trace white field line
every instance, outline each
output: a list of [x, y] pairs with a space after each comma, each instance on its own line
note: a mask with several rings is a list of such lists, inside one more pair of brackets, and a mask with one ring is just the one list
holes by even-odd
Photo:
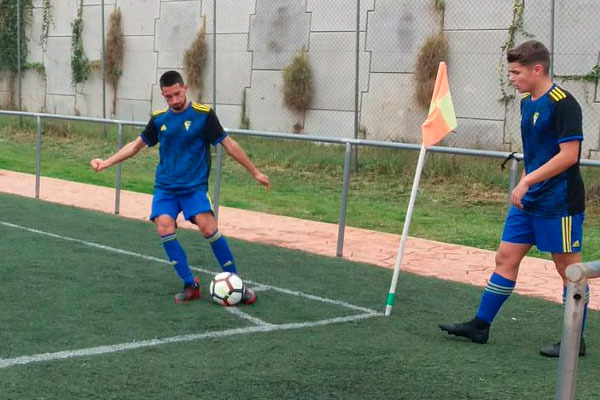
[[163, 345], [168, 344], [194, 341], [209, 338], [220, 338], [238, 335], [266, 332], [282, 331], [298, 329], [303, 329], [366, 319], [382, 315], [381, 313], [369, 313], [309, 322], [291, 323], [276, 325], [271, 324], [209, 332], [146, 340], [129, 342], [120, 344], [94, 347], [75, 350], [71, 350], [40, 354], [28, 356], [24, 356], [8, 359], [0, 359], [0, 369], [20, 365], [81, 357], [100, 355]]
[[[170, 261], [160, 258], [146, 255], [99, 244], [87, 241], [64, 236], [51, 233], [10, 223], [4, 221], [0, 221], [0, 225], [6, 226], [42, 235], [62, 240], [81, 244], [87, 246], [96, 248], [116, 253], [140, 258], [165, 264], [171, 265]], [[272, 290], [291, 295], [299, 296], [318, 301], [343, 307], [370, 314], [378, 314], [377, 311], [364, 307], [357, 306], [343, 301], [335, 300], [330, 299], [297, 291], [281, 288], [244, 279], [244, 281], [258, 286], [262, 290]], [[214, 275], [220, 272], [216, 272], [195, 267], [191, 267], [191, 269]]]
[[377, 313], [377, 311], [364, 307], [359, 306], [349, 303], [343, 301], [326, 298], [288, 289], [272, 286], [271, 285], [254, 282], [246, 279], [243, 281], [253, 284], [259, 285], [264, 288], [263, 290], [269, 289], [280, 292], [285, 294], [303, 297], [313, 300], [322, 302], [347, 308], [366, 313]]
[[273, 326], [273, 325], [258, 318], [250, 315], [246, 313], [235, 307], [224, 307], [226, 311], [227, 311], [239, 317], [240, 318], [245, 319], [249, 321], [258, 326]]
[[253, 291], [258, 292], [264, 291], [271, 290], [271, 288], [263, 285], [261, 284], [259, 284], [252, 287]]

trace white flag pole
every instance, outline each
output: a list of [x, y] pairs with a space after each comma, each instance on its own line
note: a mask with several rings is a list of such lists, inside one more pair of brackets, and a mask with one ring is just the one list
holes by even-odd
[[386, 317], [390, 315], [395, 299], [395, 295], [399, 274], [407, 238], [409, 230], [415, 202], [417, 195], [420, 179], [425, 161], [426, 149], [425, 145], [422, 145], [415, 173], [415, 175], [408, 207], [403, 229], [401, 240], [394, 269], [390, 290], [387, 297], [385, 313]]

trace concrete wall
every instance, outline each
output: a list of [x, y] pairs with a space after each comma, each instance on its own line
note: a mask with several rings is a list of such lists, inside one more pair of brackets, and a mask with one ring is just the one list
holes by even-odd
[[[160, 74], [170, 69], [181, 70], [183, 55], [200, 28], [205, 15], [209, 55], [202, 101], [216, 106], [220, 118], [226, 127], [238, 127], [244, 106], [253, 129], [291, 132], [294, 126], [303, 126], [304, 133], [332, 136], [352, 137], [354, 132], [357, 0], [217, 0], [216, 33], [213, 27], [213, 0], [105, 0], [105, 21], [117, 6], [121, 8], [125, 45], [124, 71], [117, 92], [116, 118], [146, 120], [152, 109], [165, 107], [157, 83]], [[501, 102], [500, 67], [503, 46], [508, 38], [508, 28], [513, 19], [513, 1], [445, 0], [445, 10], [435, 9], [433, 0], [360, 0], [358, 100], [360, 129], [371, 139], [418, 142], [426, 111], [414, 102], [414, 66], [417, 55], [426, 38], [442, 29], [448, 39], [450, 51], [448, 60], [450, 84], [459, 125], [456, 131], [444, 141], [445, 145], [503, 150], [520, 150], [518, 99]], [[95, 71], [87, 82], [73, 86], [70, 75], [71, 23], [77, 14], [77, 2], [70, 0], [53, 0], [53, 19], [46, 47], [40, 44], [42, 0], [34, 0], [33, 22], [29, 30], [29, 61], [44, 63], [45, 77], [31, 70], [23, 74], [22, 105], [28, 110], [101, 117], [103, 110], [101, 77]], [[593, 0], [557, 1], [552, 19], [552, 0], [526, 0], [523, 15], [524, 33], [517, 33], [516, 42], [532, 37], [554, 46], [554, 71], [556, 75], [585, 75], [599, 62], [600, 42], [600, 2]], [[313, 75], [314, 91], [311, 109], [299, 115], [286, 109], [282, 99], [282, 70], [302, 47], [307, 49]], [[565, 80], [562, 85], [576, 96], [583, 108], [585, 129], [584, 156], [597, 158], [600, 153], [600, 93], [593, 82]], [[101, 0], [83, 0], [84, 50], [91, 61], [101, 56]], [[7, 79], [0, 77], [0, 103], [9, 99]], [[112, 90], [107, 88], [106, 116], [111, 117]], [[216, 61], [212, 55], [215, 33], [217, 50]], [[216, 99], [213, 99], [213, 82], [216, 78]], [[216, 62], [216, 77], [212, 70]]]

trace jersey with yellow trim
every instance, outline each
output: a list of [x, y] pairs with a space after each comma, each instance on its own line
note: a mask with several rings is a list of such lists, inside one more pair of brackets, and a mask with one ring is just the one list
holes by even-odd
[[[581, 109], [576, 99], [567, 91], [554, 84], [549, 91], [535, 100], [530, 96], [524, 96], [521, 101], [521, 131], [522, 135], [525, 171], [528, 174], [536, 170], [546, 163], [560, 151], [560, 144], [569, 141], [579, 141], [579, 156], [581, 152], [581, 142], [583, 138]], [[531, 186], [522, 200], [525, 212], [540, 216], [562, 216], [573, 215], [584, 211], [584, 187], [579, 168], [579, 157], [577, 163], [561, 173], [551, 178]]]
[[156, 171], [155, 188], [178, 194], [187, 193], [198, 190], [207, 190], [211, 164], [210, 145], [217, 145], [227, 136], [222, 127], [213, 109], [205, 105], [192, 102], [184, 111], [176, 113], [169, 108], [153, 112], [149, 122], [140, 136], [145, 143], [150, 147], [160, 143], [159, 150], [160, 159]]

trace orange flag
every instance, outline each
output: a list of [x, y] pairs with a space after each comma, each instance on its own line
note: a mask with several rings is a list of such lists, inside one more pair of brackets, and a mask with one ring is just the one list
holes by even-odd
[[449, 89], [447, 74], [447, 68], [445, 62], [440, 62], [436, 79], [432, 98], [428, 115], [426, 120], [422, 125], [422, 137], [423, 145], [427, 147], [435, 145], [440, 141], [457, 126], [456, 118]]

